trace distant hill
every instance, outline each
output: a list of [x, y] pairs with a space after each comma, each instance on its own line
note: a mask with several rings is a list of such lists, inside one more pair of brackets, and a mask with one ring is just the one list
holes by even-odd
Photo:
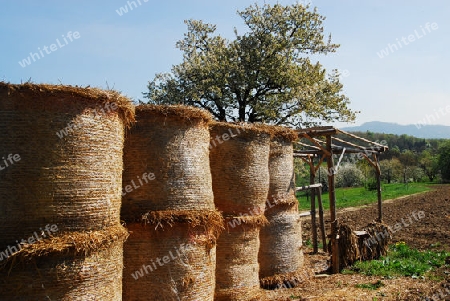
[[394, 123], [382, 122], [376, 121], [371, 122], [367, 122], [359, 126], [341, 128], [343, 129], [341, 130], [355, 132], [357, 131], [362, 132], [366, 132], [368, 131], [378, 133], [393, 134], [400, 135], [404, 134], [412, 136], [419, 138], [424, 138], [429, 139], [433, 138], [437, 139], [442, 138], [446, 139], [450, 139], [450, 126], [436, 125], [401, 125]]

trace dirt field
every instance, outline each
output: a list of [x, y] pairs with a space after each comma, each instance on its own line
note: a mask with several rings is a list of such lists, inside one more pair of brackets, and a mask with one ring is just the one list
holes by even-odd
[[[385, 279], [381, 277], [370, 277], [359, 275], [336, 275], [324, 276], [306, 281], [297, 288], [265, 292], [266, 300], [368, 300], [372, 301], [379, 300], [428, 300], [450, 300], [450, 269], [447, 264], [436, 273], [442, 280], [415, 279], [404, 277], [392, 279]], [[433, 191], [393, 200], [386, 201], [383, 206], [384, 213], [383, 218], [384, 223], [394, 228], [397, 223], [397, 230], [393, 235], [393, 243], [402, 241], [415, 248], [423, 250], [429, 249], [450, 251], [450, 186], [432, 186]], [[340, 210], [337, 215], [340, 222], [345, 222], [353, 228], [358, 230], [378, 216], [376, 206], [368, 206], [366, 207]], [[310, 255], [311, 249], [305, 248], [306, 268], [318, 270], [327, 265], [328, 254], [322, 253], [315, 255]], [[376, 290], [372, 290], [354, 287], [357, 284], [374, 283], [381, 280], [384, 286]], [[303, 221], [303, 236], [304, 242], [311, 237], [310, 231], [311, 227], [309, 216]], [[418, 216], [419, 211], [423, 211], [426, 216], [419, 218]], [[325, 219], [329, 224], [329, 219], [327, 215]]]

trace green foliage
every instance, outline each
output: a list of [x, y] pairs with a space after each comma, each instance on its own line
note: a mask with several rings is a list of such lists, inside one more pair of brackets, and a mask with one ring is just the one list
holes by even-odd
[[[371, 204], [377, 202], [377, 195], [376, 191], [369, 191], [362, 187], [357, 187], [353, 188], [338, 188], [335, 190], [336, 196], [336, 205], [338, 209], [343, 208], [359, 206]], [[411, 183], [406, 185], [401, 183], [395, 183], [391, 184], [382, 184], [382, 194], [384, 200], [391, 199], [406, 195], [422, 192], [429, 191], [428, 185], [424, 183]], [[306, 198], [304, 192], [296, 193], [299, 201], [299, 209], [303, 211], [310, 210], [310, 203]], [[329, 210], [328, 193], [324, 192], [322, 196], [323, 204], [325, 209]]]
[[355, 164], [347, 163], [345, 163], [340, 166], [339, 167], [337, 172], [335, 182], [336, 180], [336, 187], [354, 187], [359, 186], [363, 183], [364, 179], [364, 176], [362, 172], [357, 168]]
[[419, 161], [420, 167], [428, 178], [431, 183], [437, 176], [439, 172], [439, 156], [434, 154], [431, 150], [426, 150], [421, 153]]
[[381, 176], [382, 180], [386, 181], [388, 184], [392, 182], [400, 182], [403, 172], [403, 166], [400, 161], [396, 158], [392, 158], [392, 159], [381, 160], [380, 162], [381, 172]]
[[348, 109], [349, 99], [342, 94], [342, 85], [339, 81], [339, 73], [334, 69], [329, 75], [319, 62], [311, 62], [307, 56], [335, 52], [339, 45], [331, 43], [331, 37], [324, 39], [323, 18], [316, 10], [299, 3], [285, 6], [280, 4], [259, 6], [255, 4], [238, 13], [248, 28], [245, 34], [239, 34], [235, 29], [235, 39], [230, 41], [215, 34], [216, 26], [195, 20], [186, 21], [188, 30], [183, 39], [176, 44], [183, 53], [183, 63], [173, 66], [171, 74], [158, 74], [148, 85], [148, 92], [143, 94], [152, 104], [187, 104], [207, 109], [220, 121], [237, 121], [260, 122], [298, 126], [307, 125], [309, 120], [340, 121], [353, 121], [356, 113]]
[[441, 145], [439, 149], [439, 151], [438, 168], [440, 169], [443, 181], [448, 182], [450, 182], [450, 141], [447, 141], [447, 142]]
[[386, 285], [380, 280], [379, 280], [374, 283], [368, 283], [356, 284], [355, 287], [358, 288], [368, 289], [372, 290], [376, 290]]
[[415, 249], [412, 249], [404, 243], [401, 242], [391, 246], [388, 255], [377, 260], [361, 262], [357, 262], [351, 269], [365, 275], [372, 276], [380, 276], [387, 277], [404, 276], [417, 277], [424, 276], [433, 269], [441, 267], [445, 264], [445, 258], [450, 255], [450, 253], [443, 251], [424, 251], [422, 252]]
[[365, 189], [367, 189], [369, 191], [376, 191], [378, 186], [377, 185], [377, 181], [374, 179], [369, 179], [365, 184]]

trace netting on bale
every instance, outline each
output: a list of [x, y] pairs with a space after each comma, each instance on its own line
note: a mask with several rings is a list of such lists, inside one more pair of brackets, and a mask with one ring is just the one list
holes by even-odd
[[48, 238], [29, 245], [24, 245], [19, 252], [13, 254], [5, 261], [0, 263], [0, 295], [2, 300], [29, 301], [36, 301], [59, 300], [65, 301], [80, 300], [99, 300], [118, 301], [122, 300], [123, 243], [129, 233], [121, 226], [115, 226], [107, 229], [98, 231], [65, 233], [57, 237]]
[[0, 173], [0, 249], [29, 236], [48, 224], [57, 225], [59, 232], [70, 231], [99, 230], [119, 224], [122, 182], [124, 127], [134, 121], [134, 107], [128, 99], [113, 91], [57, 85], [44, 85], [28, 84], [16, 85], [0, 82], [0, 158], [12, 158]]
[[222, 211], [227, 214], [243, 214], [249, 211], [260, 212], [264, 212], [269, 186], [269, 175], [268, 164], [270, 145], [270, 134], [265, 126], [247, 125], [244, 126], [236, 124], [224, 123], [217, 122], [212, 124], [210, 131], [211, 133], [211, 142], [210, 159], [214, 197], [214, 201], [218, 210]]
[[298, 138], [296, 132], [290, 129], [281, 127], [272, 127], [272, 137], [270, 142], [269, 165], [269, 175], [270, 181], [268, 197], [268, 203], [273, 205], [280, 204], [296, 204], [297, 200], [295, 196], [295, 178], [294, 169], [293, 146], [292, 142]]
[[[142, 214], [149, 211], [182, 210], [214, 210], [214, 199], [211, 184], [211, 174], [209, 162], [209, 124], [212, 119], [208, 112], [194, 107], [180, 106], [141, 105], [136, 108], [136, 123], [128, 135], [125, 143], [123, 180], [124, 190], [122, 214], [122, 218], [128, 221], [135, 221]], [[142, 180], [147, 174], [154, 174], [153, 179]], [[127, 192], [127, 185], [133, 191]], [[131, 188], [135, 186], [139, 188]]]
[[216, 240], [223, 227], [223, 219], [220, 213], [215, 211], [208, 212], [204, 211], [187, 211], [183, 212], [168, 211], [164, 212], [148, 212], [141, 223], [129, 223], [127, 226], [130, 232], [130, 236], [124, 247], [124, 265], [123, 300], [131, 300], [135, 301], [146, 300], [181, 300], [192, 301], [201, 300], [210, 301], [214, 300], [216, 257]]
[[264, 215], [246, 217], [238, 216], [225, 218], [225, 230], [219, 238], [217, 245], [216, 289], [215, 300], [240, 301], [246, 301], [251, 300], [260, 294], [259, 275], [258, 252], [260, 245], [259, 236], [260, 228], [268, 223]]
[[265, 227], [261, 229], [260, 237], [261, 245], [258, 257], [259, 257], [261, 286], [267, 289], [273, 289], [285, 284], [293, 288], [305, 280], [298, 275], [303, 275], [302, 271], [303, 265], [302, 232], [301, 222], [296, 203], [295, 205], [278, 205], [267, 210], [265, 214], [268, 220], [269, 224]]

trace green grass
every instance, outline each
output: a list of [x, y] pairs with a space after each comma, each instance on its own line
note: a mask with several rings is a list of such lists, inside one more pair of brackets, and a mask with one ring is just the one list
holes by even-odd
[[[336, 188], [336, 206], [338, 209], [342, 208], [366, 205], [377, 202], [377, 191], [369, 191], [363, 187], [357, 187], [353, 188]], [[430, 190], [428, 183], [411, 183], [407, 184], [399, 183], [393, 184], [382, 184], [382, 199], [384, 200], [396, 198], [407, 195], [428, 191]], [[310, 203], [307, 199], [304, 192], [296, 194], [299, 201], [299, 209], [303, 211], [310, 210]], [[323, 204], [325, 209], [329, 209], [328, 193], [323, 193], [322, 198]]]
[[419, 251], [415, 249], [412, 249], [404, 243], [400, 242], [390, 246], [387, 256], [383, 257], [378, 260], [358, 262], [352, 267], [344, 272], [346, 274], [357, 272], [365, 275], [372, 276], [394, 277], [399, 276], [420, 277], [426, 275], [434, 269], [445, 265], [445, 257], [450, 256], [450, 252], [440, 251]]
[[356, 284], [355, 287], [358, 288], [368, 289], [372, 290], [376, 290], [386, 285], [383, 284], [381, 280], [376, 281], [378, 282], [372, 283], [368, 283]]

